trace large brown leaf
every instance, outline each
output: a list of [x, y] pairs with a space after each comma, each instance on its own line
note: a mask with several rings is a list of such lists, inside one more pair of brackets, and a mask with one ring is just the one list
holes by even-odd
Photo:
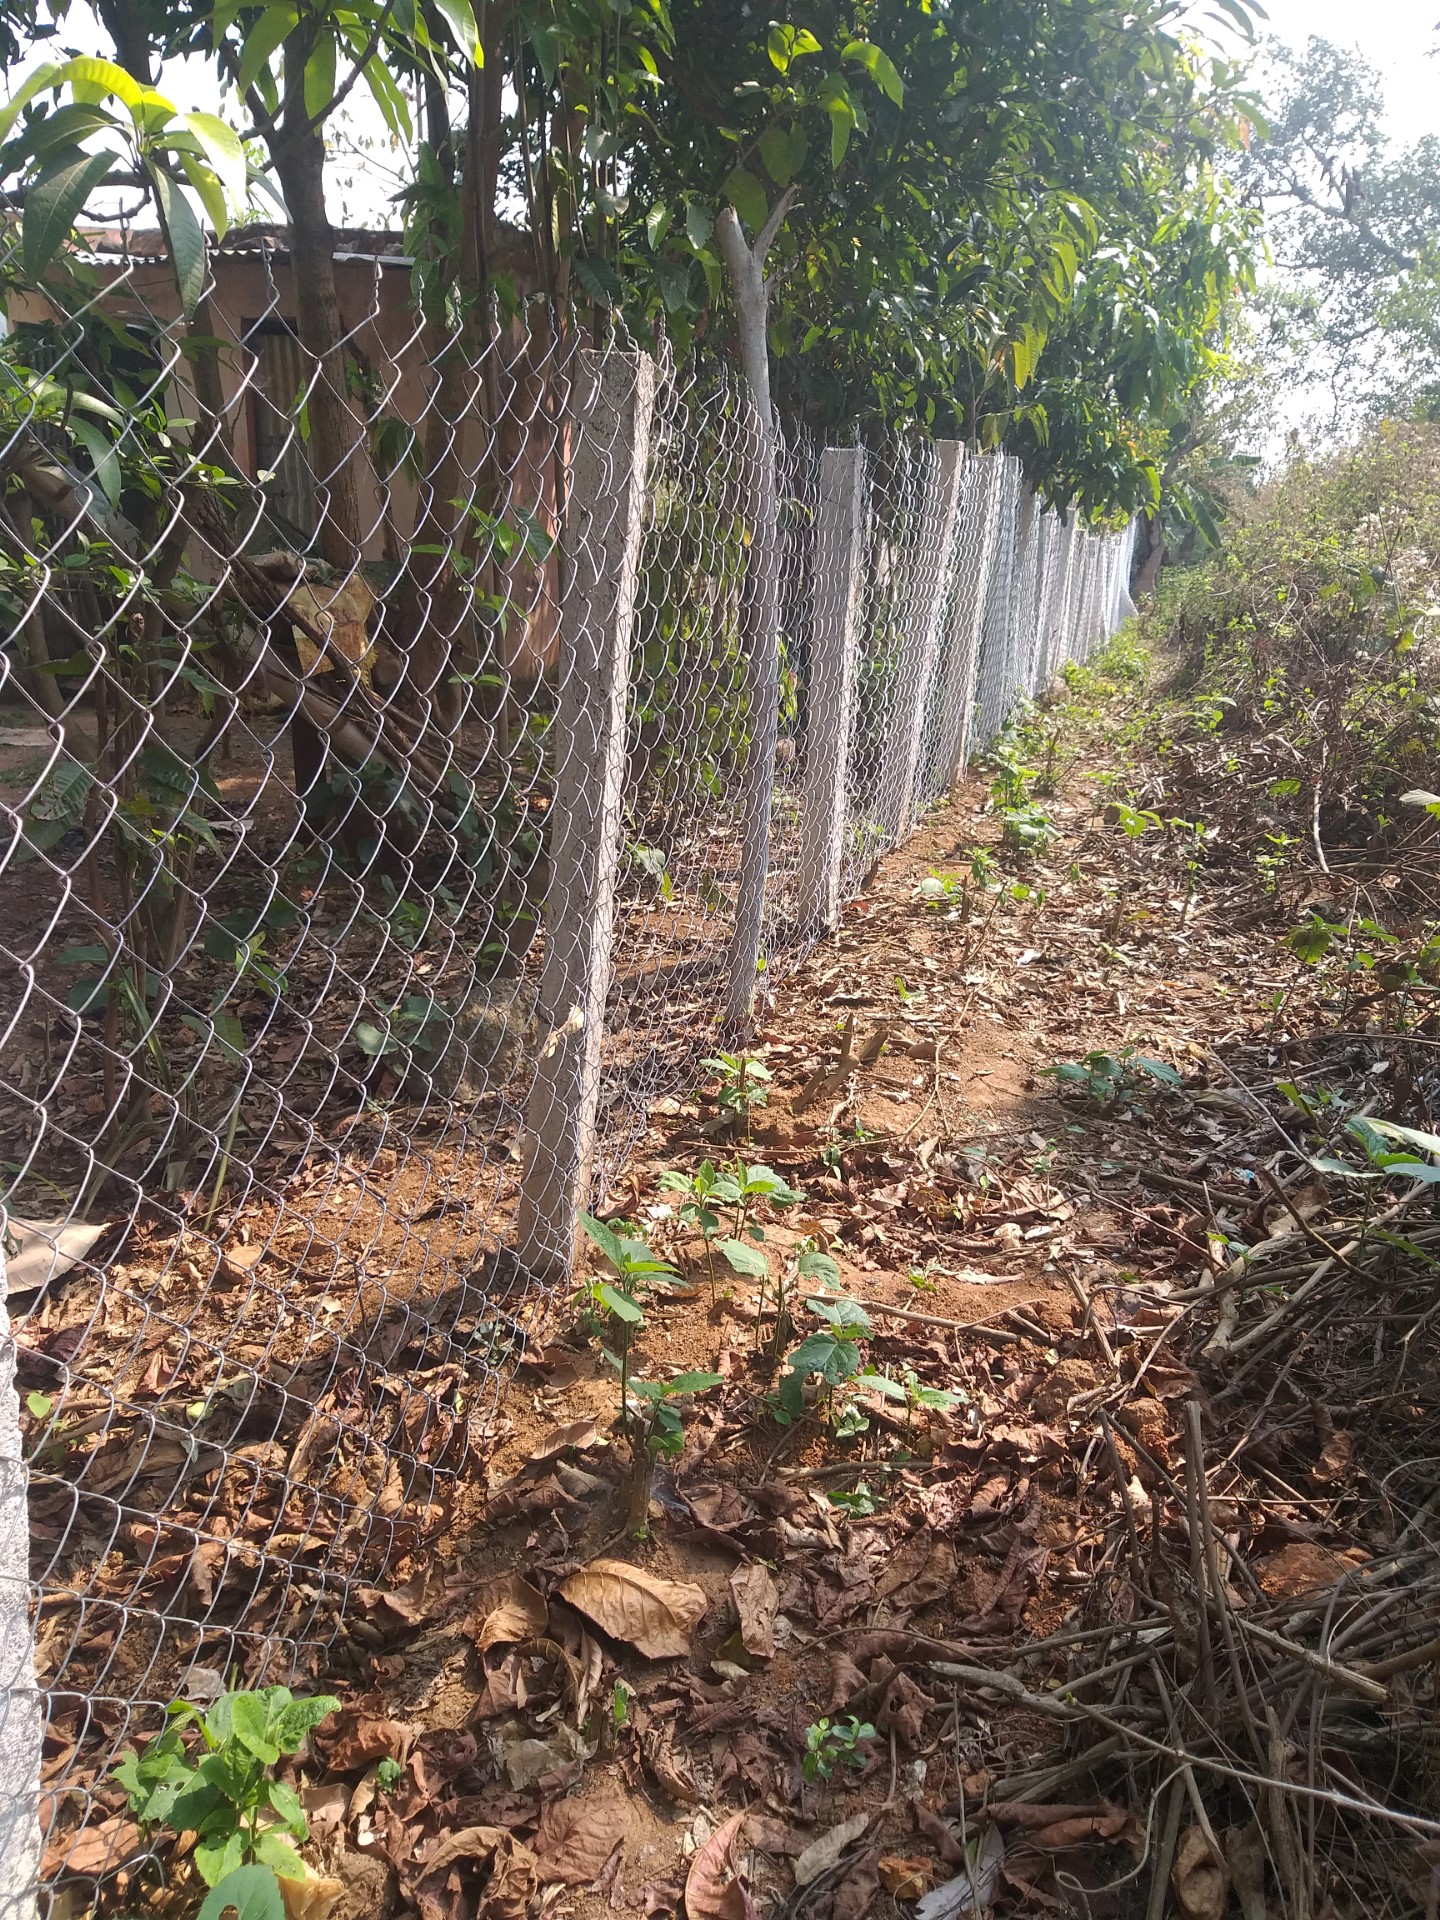
[[596, 1880], [623, 1837], [627, 1810], [614, 1794], [598, 1793], [551, 1801], [545, 1808], [532, 1843], [541, 1882], [575, 1886], [586, 1885]]
[[735, 1870], [734, 1851], [739, 1829], [747, 1816], [742, 1812], [728, 1819], [693, 1856], [685, 1886], [685, 1905], [687, 1920], [756, 1920], [757, 1911], [744, 1878]]
[[758, 1562], [737, 1568], [729, 1582], [738, 1617], [741, 1640], [746, 1652], [758, 1658], [771, 1658], [774, 1654], [774, 1632], [779, 1603], [778, 1588], [768, 1568]]
[[690, 1634], [707, 1607], [706, 1595], [698, 1586], [666, 1580], [627, 1563], [603, 1558], [595, 1560], [562, 1583], [560, 1591], [564, 1598], [614, 1638], [628, 1642], [649, 1658], [660, 1659], [685, 1656], [690, 1650]]

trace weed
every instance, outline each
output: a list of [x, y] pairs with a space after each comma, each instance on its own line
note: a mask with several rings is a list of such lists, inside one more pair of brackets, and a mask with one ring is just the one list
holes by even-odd
[[1137, 1053], [1128, 1045], [1116, 1055], [1093, 1049], [1077, 1063], [1062, 1063], [1039, 1070], [1055, 1079], [1059, 1085], [1074, 1085], [1103, 1107], [1111, 1106], [1123, 1093], [1133, 1090], [1147, 1078], [1174, 1091], [1184, 1086], [1180, 1074], [1166, 1063]]
[[[303, 1805], [293, 1788], [271, 1776], [280, 1757], [298, 1752], [314, 1727], [340, 1706], [331, 1695], [298, 1700], [282, 1685], [258, 1690], [225, 1693], [206, 1711], [180, 1700], [169, 1707], [167, 1728], [138, 1753], [126, 1751], [114, 1769], [114, 1778], [127, 1794], [131, 1813], [145, 1830], [167, 1825], [175, 1834], [196, 1834], [191, 1857], [202, 1882], [213, 1890], [200, 1913], [218, 1918], [228, 1904], [264, 1920], [284, 1912], [276, 1879], [304, 1879], [307, 1871], [293, 1844], [309, 1837]], [[197, 1726], [204, 1751], [198, 1761], [191, 1758], [185, 1730]]]
[[403, 1773], [403, 1768], [400, 1762], [389, 1756], [384, 1756], [376, 1763], [376, 1786], [381, 1793], [388, 1793], [398, 1785]]
[[702, 1068], [716, 1077], [719, 1083], [715, 1096], [723, 1120], [742, 1126], [748, 1139], [750, 1118], [753, 1112], [766, 1106], [768, 1102], [767, 1088], [772, 1077], [768, 1069], [755, 1057], [742, 1053], [721, 1052], [699, 1062]]
[[807, 1781], [830, 1781], [838, 1766], [859, 1772], [866, 1766], [867, 1756], [860, 1751], [861, 1744], [876, 1737], [875, 1727], [852, 1716], [833, 1721], [826, 1716], [806, 1728], [802, 1773]]
[[806, 1381], [818, 1376], [828, 1409], [832, 1408], [836, 1389], [853, 1378], [862, 1368], [859, 1340], [869, 1337], [873, 1330], [868, 1315], [857, 1302], [843, 1297], [826, 1299], [809, 1298], [805, 1305], [825, 1324], [823, 1329], [809, 1334], [788, 1354], [774, 1410], [781, 1424], [789, 1424], [803, 1412], [803, 1392]]
[[703, 1392], [721, 1384], [720, 1374], [693, 1370], [664, 1381], [629, 1380], [630, 1401], [631, 1470], [627, 1504], [629, 1529], [639, 1537], [647, 1534], [651, 1483], [655, 1464], [659, 1458], [677, 1459], [685, 1447], [682, 1413], [674, 1402], [685, 1396]]
[[865, 1480], [859, 1480], [851, 1491], [833, 1490], [826, 1495], [831, 1505], [848, 1518], [855, 1519], [872, 1517], [880, 1509], [880, 1501]]

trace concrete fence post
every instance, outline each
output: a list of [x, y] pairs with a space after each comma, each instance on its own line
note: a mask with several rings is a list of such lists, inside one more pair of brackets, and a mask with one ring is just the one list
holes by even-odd
[[34, 1641], [29, 1606], [28, 1472], [23, 1457], [15, 1376], [16, 1349], [6, 1304], [5, 1215], [0, 1208], [0, 1920], [35, 1920], [39, 1887], [42, 1838], [39, 1824], [41, 1747], [44, 1718], [34, 1667]]
[[629, 672], [655, 383], [655, 366], [643, 353], [582, 353], [574, 409], [576, 442], [563, 540], [566, 587], [562, 606], [557, 706], [550, 737], [556, 779], [551, 807], [551, 874], [545, 910], [546, 948], [540, 990], [541, 1028], [548, 1033], [526, 1107], [524, 1159], [513, 1246], [520, 1267], [541, 1280], [561, 1281], [572, 1272], [579, 1213], [587, 1205], [594, 1160], [605, 1008], [611, 969], [615, 891], [620, 851]]
[[832, 930], [839, 922], [846, 813], [848, 753], [853, 706], [866, 526], [865, 455], [859, 447], [824, 449], [821, 459], [815, 540], [814, 623], [809, 675], [798, 882], [799, 916], [808, 928]]
[[975, 526], [973, 565], [961, 570], [952, 603], [952, 641], [944, 707], [947, 737], [942, 746], [942, 762], [948, 787], [956, 786], [964, 773], [975, 698], [979, 655], [998, 524], [999, 465], [994, 455], [972, 458], [968, 464], [965, 501], [966, 519]]
[[914, 825], [917, 779], [924, 742], [924, 729], [939, 656], [959, 514], [964, 445], [954, 440], [934, 443], [934, 463], [926, 486], [917, 544], [914, 582], [907, 609], [904, 659], [915, 664], [900, 692], [879, 787], [879, 819], [887, 844], [896, 845], [908, 837]]

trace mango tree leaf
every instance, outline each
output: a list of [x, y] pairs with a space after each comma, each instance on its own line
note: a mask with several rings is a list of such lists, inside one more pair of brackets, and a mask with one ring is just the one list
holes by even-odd
[[115, 445], [91, 422], [72, 417], [69, 430], [90, 455], [96, 481], [111, 507], [118, 506], [121, 489], [121, 473]]
[[237, 209], [243, 206], [247, 197], [248, 166], [243, 146], [237, 133], [216, 115], [204, 112], [185, 112], [180, 117], [199, 143], [211, 168], [219, 180], [231, 205]]
[[269, 61], [298, 23], [298, 12], [292, 4], [277, 4], [267, 8], [245, 39], [241, 55], [237, 84], [242, 98], [256, 82], [262, 70], [268, 69]]
[[172, 259], [183, 310], [188, 318], [194, 312], [204, 292], [206, 272], [206, 251], [204, 234], [193, 208], [183, 192], [160, 167], [147, 164], [147, 170], [154, 185], [171, 244]]
[[314, 121], [322, 120], [334, 102], [336, 86], [337, 44], [333, 31], [322, 31], [306, 63], [304, 74], [304, 95], [306, 114]]
[[457, 42], [465, 56], [479, 66], [484, 65], [484, 54], [473, 9], [469, 0], [437, 0], [437, 6], [454, 34]]
[[120, 100], [134, 116], [141, 107], [149, 91], [121, 66], [105, 58], [94, 56], [76, 56], [65, 63], [56, 73], [56, 81], [69, 81], [76, 100], [82, 103], [94, 103], [110, 94]]
[[24, 108], [39, 93], [60, 84], [61, 63], [45, 62], [34, 71], [0, 111], [0, 139], [7, 138]]
[[22, 225], [22, 255], [26, 273], [35, 280], [46, 270], [69, 235], [89, 196], [117, 163], [116, 156], [108, 150], [98, 153], [78, 153], [60, 159], [47, 166], [27, 192]]

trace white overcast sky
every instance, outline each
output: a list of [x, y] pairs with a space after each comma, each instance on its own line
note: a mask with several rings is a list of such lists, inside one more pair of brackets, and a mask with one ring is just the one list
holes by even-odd
[[[1270, 20], [1259, 24], [1259, 31], [1300, 49], [1312, 35], [1360, 52], [1382, 75], [1390, 132], [1406, 145], [1428, 133], [1440, 133], [1440, 0], [1263, 0]], [[1213, 0], [1192, 0], [1192, 11], [1199, 21], [1214, 13]]]

